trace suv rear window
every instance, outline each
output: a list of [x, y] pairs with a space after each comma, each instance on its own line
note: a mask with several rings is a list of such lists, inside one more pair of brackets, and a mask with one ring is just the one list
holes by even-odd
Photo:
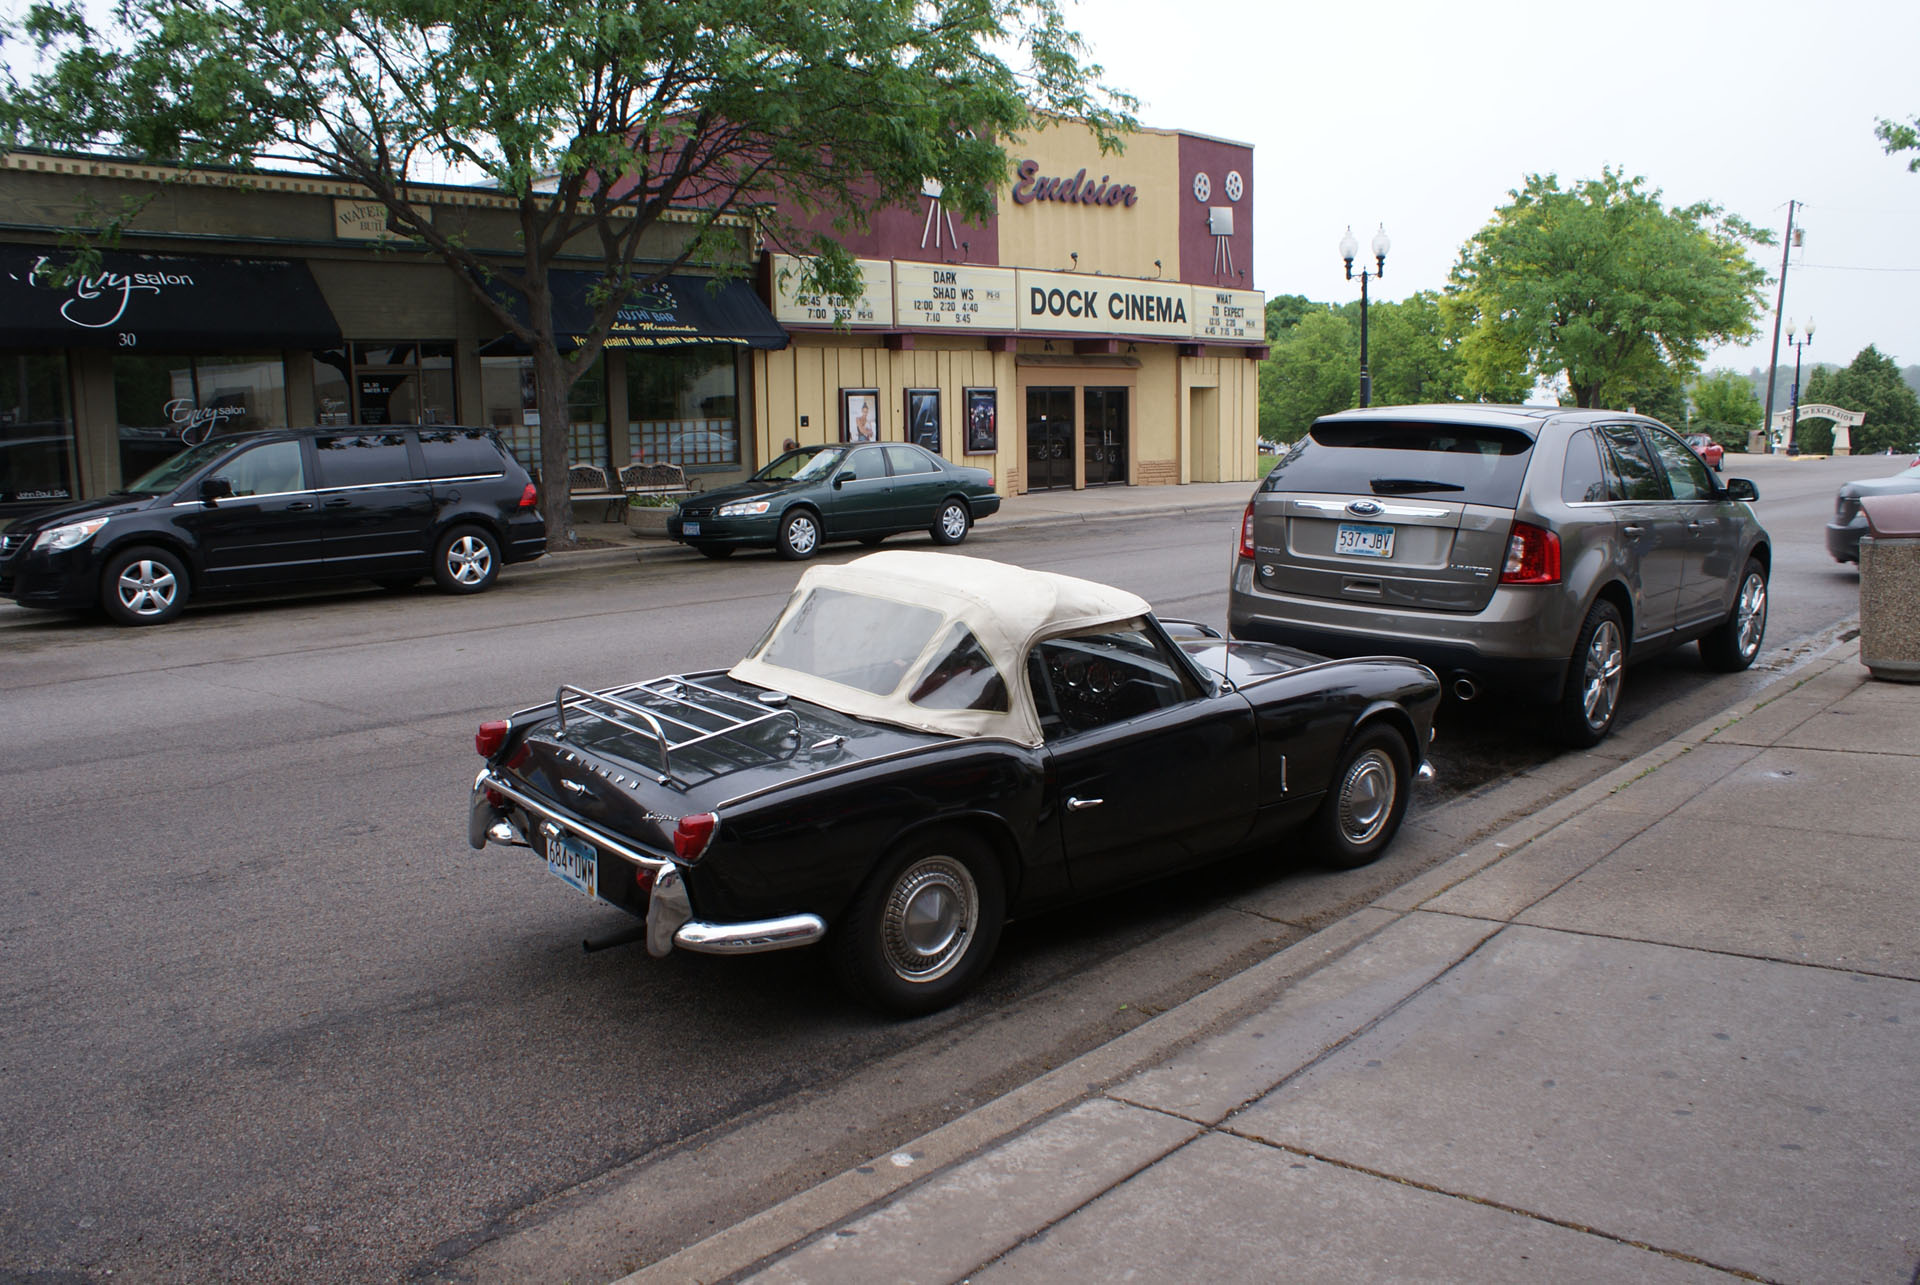
[[417, 433], [424, 457], [427, 478], [436, 479], [482, 476], [498, 476], [503, 473], [502, 450], [491, 430], [464, 428], [436, 429], [421, 428]]
[[1511, 508], [1516, 506], [1534, 442], [1526, 433], [1493, 426], [1424, 423], [1416, 421], [1370, 421], [1317, 423], [1271, 470], [1261, 489], [1268, 491], [1311, 492], [1389, 496], [1410, 495]]

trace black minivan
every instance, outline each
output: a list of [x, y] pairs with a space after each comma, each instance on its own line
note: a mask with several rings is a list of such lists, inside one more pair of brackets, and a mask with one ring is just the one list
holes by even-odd
[[427, 425], [280, 429], [213, 437], [184, 450], [113, 495], [64, 505], [17, 520], [0, 535], [0, 593], [27, 607], [81, 609], [98, 605], [122, 625], [158, 624], [176, 617], [192, 595], [283, 590], [331, 581], [365, 579], [400, 589], [430, 573], [448, 593], [476, 593], [492, 585], [502, 564], [536, 559], [547, 550], [536, 485], [491, 429]]

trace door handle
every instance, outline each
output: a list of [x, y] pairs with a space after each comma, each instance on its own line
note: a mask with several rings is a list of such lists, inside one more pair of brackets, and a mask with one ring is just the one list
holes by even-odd
[[1621, 528], [1624, 534], [1636, 537], [1640, 535], [1644, 532], [1645, 528], [1641, 525], [1627, 524]]
[[1069, 796], [1066, 802], [1067, 810], [1072, 811], [1080, 811], [1099, 806], [1105, 802], [1100, 798], [1091, 798], [1085, 799]]
[[335, 497], [324, 502], [324, 507], [329, 508], [337, 508], [348, 507], [352, 502], [349, 498], [343, 497]]
[[310, 502], [304, 501], [295, 501], [286, 506], [287, 510], [292, 511], [299, 511], [310, 510], [313, 506]]

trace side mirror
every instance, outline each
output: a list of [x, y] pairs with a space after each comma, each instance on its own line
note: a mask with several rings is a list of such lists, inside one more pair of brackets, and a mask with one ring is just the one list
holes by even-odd
[[852, 470], [839, 472], [833, 479], [832, 484], [834, 489], [841, 489], [845, 483], [852, 480], [856, 480], [856, 475]]
[[1730, 478], [1725, 482], [1724, 493], [1729, 499], [1744, 501], [1757, 501], [1760, 496], [1756, 486], [1752, 481], [1742, 478]]
[[229, 498], [234, 494], [231, 480], [223, 476], [212, 476], [202, 480], [199, 491], [199, 497], [203, 503], [213, 504], [219, 500]]

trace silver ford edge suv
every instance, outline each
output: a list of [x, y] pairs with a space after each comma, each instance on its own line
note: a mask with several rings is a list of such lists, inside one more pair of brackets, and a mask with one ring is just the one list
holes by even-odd
[[1497, 688], [1551, 705], [1554, 734], [1569, 746], [1595, 745], [1613, 725], [1625, 664], [1695, 640], [1708, 667], [1729, 672], [1750, 666], [1760, 649], [1766, 620], [1771, 541], [1749, 505], [1759, 494], [1748, 479], [1719, 480], [1670, 428], [1647, 417], [1612, 411], [1478, 405], [1427, 405], [1360, 409], [1322, 417], [1276, 464], [1246, 507], [1231, 571], [1229, 621], [1233, 636], [1290, 644], [1332, 656], [1382, 654], [1412, 657], [1432, 667], [1460, 700]]

